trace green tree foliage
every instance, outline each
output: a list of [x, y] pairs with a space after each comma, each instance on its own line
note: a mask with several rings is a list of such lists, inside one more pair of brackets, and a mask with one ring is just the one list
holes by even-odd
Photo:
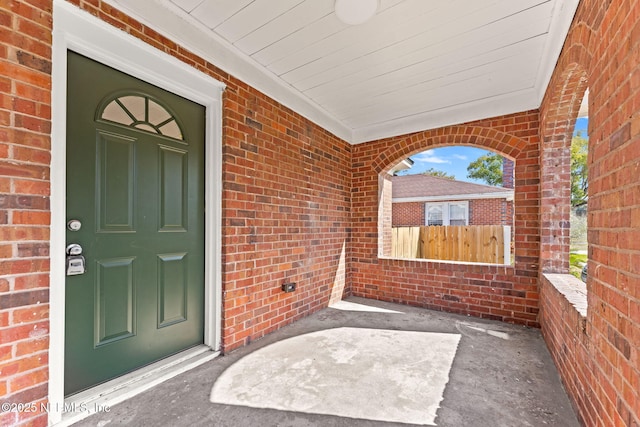
[[571, 165], [570, 169], [571, 179], [571, 205], [575, 207], [580, 206], [585, 204], [587, 200], [588, 190], [588, 174], [587, 165], [588, 139], [582, 137], [579, 132], [577, 135], [572, 138], [571, 149]]
[[489, 185], [496, 186], [502, 185], [503, 165], [503, 157], [498, 154], [492, 153], [478, 157], [479, 158], [469, 164], [467, 168], [469, 178], [482, 180]]
[[455, 178], [455, 176], [447, 173], [443, 171], [432, 168], [431, 168], [427, 170], [421, 173], [421, 174], [444, 178], [452, 180], [456, 179]]

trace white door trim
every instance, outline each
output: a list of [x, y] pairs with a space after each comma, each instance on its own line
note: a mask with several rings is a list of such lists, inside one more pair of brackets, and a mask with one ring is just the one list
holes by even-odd
[[65, 273], [66, 175], [66, 107], [67, 51], [71, 50], [205, 106], [206, 110], [205, 153], [205, 328], [204, 343], [216, 352], [220, 349], [221, 339], [222, 281], [221, 277], [222, 119], [222, 93], [226, 85], [151, 46], [62, 0], [53, 0], [53, 11], [51, 183], [50, 274], [50, 337], [49, 360], [49, 425], [61, 421], [62, 413], [54, 408], [64, 408]]

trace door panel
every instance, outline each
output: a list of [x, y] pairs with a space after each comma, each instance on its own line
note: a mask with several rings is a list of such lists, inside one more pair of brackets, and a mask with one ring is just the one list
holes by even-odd
[[95, 303], [96, 346], [102, 345], [134, 335], [135, 315], [135, 292], [133, 272], [133, 265], [136, 258], [119, 258], [121, 259], [103, 260], [97, 260], [96, 305]]
[[204, 107], [69, 51], [68, 58], [67, 155], [67, 220], [78, 219], [83, 224], [79, 231], [67, 231], [67, 244], [78, 243], [84, 248], [87, 270], [85, 274], [66, 277], [65, 394], [71, 394], [118, 376], [203, 342], [204, 323]]
[[159, 287], [158, 325], [160, 327], [168, 326], [186, 320], [187, 277], [187, 265], [185, 252], [178, 254], [174, 254], [158, 255], [158, 262], [159, 278], [158, 283]]
[[186, 231], [186, 222], [185, 224], [187, 209], [187, 178], [186, 174], [188, 166], [188, 162], [187, 153], [182, 150], [172, 149], [168, 147], [160, 147], [160, 191], [161, 202], [160, 205], [161, 231]]
[[134, 231], [134, 224], [136, 201], [135, 188], [135, 160], [136, 140], [118, 135], [102, 132], [98, 133], [98, 146], [96, 155], [97, 181], [96, 213], [98, 217], [98, 228], [99, 232], [118, 231]]

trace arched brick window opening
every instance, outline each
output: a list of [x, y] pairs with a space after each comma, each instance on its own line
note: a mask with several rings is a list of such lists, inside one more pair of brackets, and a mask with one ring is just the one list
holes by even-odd
[[[382, 220], [386, 227], [391, 215], [391, 253], [388, 242], [384, 247], [388, 256], [399, 259], [420, 259], [497, 264], [511, 264], [513, 251], [514, 199], [514, 179], [515, 161], [491, 150], [461, 144], [454, 146], [430, 148], [400, 161], [387, 173], [394, 176], [381, 181], [387, 191], [381, 191], [382, 197], [392, 197], [390, 214], [388, 200], [381, 205], [386, 207]], [[477, 174], [474, 181], [466, 180], [469, 173], [468, 166], [477, 159], [474, 170]]]
[[570, 180], [571, 190], [570, 237], [570, 273], [586, 282], [588, 271], [588, 238], [588, 226], [587, 222], [588, 202], [588, 161], [589, 145], [588, 122], [588, 89], [582, 100], [571, 143], [571, 175]]
[[[379, 198], [378, 207], [378, 256], [384, 258], [392, 258], [392, 196], [393, 186], [392, 181], [393, 171], [397, 169], [397, 165], [409, 157], [425, 150], [454, 145], [466, 145], [492, 151], [514, 162], [515, 167], [513, 172], [516, 191], [519, 184], [522, 190], [516, 198], [537, 200], [537, 171], [528, 161], [518, 162], [518, 159], [529, 157], [531, 146], [525, 141], [500, 131], [493, 129], [470, 126], [457, 126], [450, 129], [446, 128], [439, 132], [425, 132], [422, 139], [414, 135], [408, 144], [394, 146], [403, 148], [394, 152], [384, 152], [373, 161], [373, 165], [378, 169]], [[519, 236], [515, 225], [511, 232], [517, 257], [517, 241], [524, 243], [537, 239], [525, 235], [526, 231]], [[535, 249], [530, 247], [520, 252], [524, 257], [520, 259], [530, 261], [529, 249]], [[523, 230], [527, 230], [527, 220], [519, 222]], [[516, 199], [514, 212], [517, 217], [518, 209], [518, 203]], [[537, 115], [533, 114], [531, 120], [537, 124]], [[531, 191], [535, 196], [525, 194]], [[526, 207], [527, 201], [521, 205]]]
[[571, 64], [564, 73], [553, 98], [549, 100], [550, 106], [541, 120], [542, 137], [541, 146], [541, 198], [540, 202], [541, 222], [541, 254], [540, 259], [542, 273], [569, 273], [570, 233], [571, 189], [571, 142], [575, 125], [587, 87], [587, 79], [585, 71], [577, 64]]

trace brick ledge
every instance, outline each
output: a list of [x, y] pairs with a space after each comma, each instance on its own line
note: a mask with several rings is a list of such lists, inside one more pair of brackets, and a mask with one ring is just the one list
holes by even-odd
[[448, 260], [444, 260], [428, 258], [406, 258], [390, 256], [382, 255], [378, 255], [378, 259], [382, 260], [401, 261], [415, 261], [423, 263], [430, 263], [439, 264], [437, 263], [448, 264], [468, 265], [477, 266], [486, 266], [499, 267], [514, 268], [514, 265], [510, 264], [491, 263], [473, 262], [468, 261]]
[[558, 290], [577, 311], [582, 317], [586, 318], [588, 305], [587, 292], [586, 284], [572, 275], [568, 274], [543, 274], [547, 281]]

